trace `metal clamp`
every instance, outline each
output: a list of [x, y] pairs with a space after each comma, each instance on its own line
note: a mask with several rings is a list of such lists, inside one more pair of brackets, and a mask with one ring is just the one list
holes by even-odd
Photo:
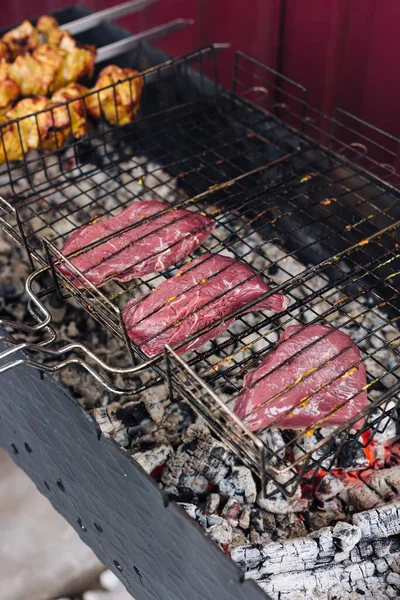
[[[57, 336], [54, 330], [50, 325], [52, 318], [51, 314], [32, 290], [32, 284], [35, 279], [49, 268], [45, 267], [37, 271], [36, 271], [29, 276], [26, 281], [25, 288], [29, 296], [28, 307], [29, 312], [37, 323], [34, 325], [28, 325], [4, 319], [0, 319], [0, 326], [4, 328], [9, 327], [24, 332], [32, 334], [41, 333], [43, 331], [48, 333], [48, 337], [35, 345], [39, 347], [44, 347], [55, 341]], [[0, 337], [0, 341], [6, 341], [9, 343], [14, 343], [8, 336]], [[36, 310], [32, 307], [34, 306]]]
[[[130, 375], [144, 371], [162, 359], [162, 356], [156, 357], [140, 364], [128, 367], [117, 367], [109, 365], [96, 356], [91, 350], [81, 343], [71, 343], [57, 350], [47, 347], [57, 340], [57, 334], [50, 325], [52, 318], [51, 314], [33, 290], [33, 283], [37, 278], [50, 270], [49, 265], [32, 273], [27, 279], [25, 287], [29, 297], [28, 310], [37, 322], [37, 325], [27, 325], [6, 320], [0, 320], [0, 326], [5, 326], [30, 333], [48, 332], [49, 336], [43, 341], [36, 343], [25, 342], [21, 343], [8, 336], [3, 336], [0, 340], [11, 346], [0, 353], [0, 362], [7, 358], [12, 357], [23, 350], [42, 353], [55, 359], [61, 359], [66, 354], [76, 351], [82, 352], [86, 357], [95, 363], [98, 368], [111, 374]], [[143, 388], [126, 388], [116, 387], [85, 360], [80, 358], [69, 358], [58, 362], [54, 365], [48, 365], [29, 358], [19, 358], [0, 366], [0, 374], [21, 365], [33, 367], [50, 373], [54, 373], [72, 364], [81, 366], [109, 391], [118, 395], [139, 393]], [[32, 304], [36, 308], [38, 312], [33, 311]]]

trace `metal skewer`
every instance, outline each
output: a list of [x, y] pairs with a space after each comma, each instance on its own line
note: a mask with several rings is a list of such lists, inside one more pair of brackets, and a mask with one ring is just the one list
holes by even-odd
[[181, 63], [187, 66], [198, 63], [200, 57], [204, 60], [208, 59], [213, 55], [215, 56], [230, 48], [230, 43], [215, 43], [198, 51], [196, 55], [185, 57], [185, 59], [181, 61], [179, 59], [173, 58], [169, 61], [148, 70], [144, 75], [146, 84], [156, 83], [161, 76], [163, 78], [175, 73], [176, 66]]
[[193, 24], [195, 21], [188, 19], [177, 19], [172, 21], [126, 38], [112, 43], [102, 47], [98, 48], [95, 62], [98, 63], [115, 57], [116, 56], [133, 49], [135, 47], [141, 42], [147, 41], [148, 42], [155, 41], [173, 33], [180, 31]]
[[124, 16], [135, 13], [155, 3], [158, 0], [130, 0], [130, 1], [105, 9], [83, 17], [60, 26], [61, 29], [68, 30], [72, 36], [92, 28], [106, 20], [115, 20]]

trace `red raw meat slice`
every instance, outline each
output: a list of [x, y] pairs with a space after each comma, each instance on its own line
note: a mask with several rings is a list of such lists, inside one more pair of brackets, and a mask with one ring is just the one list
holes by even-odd
[[[313, 425], [321, 418], [325, 417], [332, 409], [346, 401], [346, 405], [324, 420], [323, 425], [340, 425], [345, 423], [367, 405], [368, 400], [366, 391], [362, 391], [366, 383], [366, 373], [364, 364], [360, 362], [360, 351], [346, 334], [329, 326], [314, 324], [306, 326], [289, 326], [282, 335], [275, 349], [268, 354], [259, 367], [251, 371], [244, 377], [244, 389], [237, 398], [234, 412], [253, 432], [266, 427], [290, 410], [292, 411], [272, 426], [282, 428], [303, 429]], [[363, 419], [355, 424], [353, 428], [361, 428]], [[327, 383], [326, 387], [319, 389]]]
[[[224, 317], [224, 321], [194, 339], [179, 349], [179, 353], [198, 348], [207, 341], [216, 338], [227, 329], [237, 317], [228, 317], [232, 312], [269, 291], [271, 287], [249, 266], [233, 258], [207, 253], [185, 265], [176, 275], [160, 284], [152, 293], [130, 301], [123, 312], [123, 317], [130, 337], [137, 345], [142, 344], [141, 349], [149, 357], [156, 355], [162, 351], [165, 344], [173, 345], [178, 344], [197, 332]], [[242, 314], [249, 311], [268, 310], [279, 312], [287, 308], [290, 300], [277, 292], [248, 309], [244, 308]]]
[[[171, 209], [157, 217], [147, 221], [147, 219], [169, 208], [166, 204], [156, 201], [143, 201], [135, 202], [118, 215], [80, 228], [70, 236], [61, 249], [62, 253], [67, 255], [82, 249], [96, 242], [105, 241], [71, 259], [72, 264], [78, 268], [95, 286], [100, 287], [108, 280], [128, 281], [147, 274], [161, 271], [182, 260], [202, 243], [214, 229], [215, 225], [212, 220], [200, 214], [190, 212], [184, 209]], [[80, 288], [84, 284], [63, 265], [61, 271]]]

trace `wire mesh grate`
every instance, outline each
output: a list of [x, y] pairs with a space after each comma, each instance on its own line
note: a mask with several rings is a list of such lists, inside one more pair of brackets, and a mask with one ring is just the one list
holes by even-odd
[[[230, 322], [224, 333], [180, 358], [179, 344], [166, 352], [165, 365], [170, 382], [208, 421], [216, 432], [262, 480], [271, 478], [284, 494], [292, 495], [303, 476], [311, 478], [321, 469], [341, 468], [350, 452], [371, 442], [371, 438], [388, 417], [397, 414], [397, 387], [400, 382], [397, 274], [399, 270], [398, 229], [400, 223], [397, 175], [388, 162], [396, 159], [395, 153], [373, 139], [378, 130], [357, 134], [356, 124], [345, 128], [346, 113], [337, 113], [333, 120], [307, 106], [305, 89], [240, 53], [235, 60], [233, 92], [219, 90], [215, 81], [206, 95], [200, 85], [193, 99], [184, 104], [168, 97], [170, 89], [162, 77], [153, 77], [144, 88], [142, 104], [158, 95], [163, 101], [130, 125], [96, 132], [90, 139], [31, 160], [36, 172], [28, 165], [19, 166], [20, 180], [8, 171], [4, 174], [13, 180], [10, 192], [13, 206], [4, 204], [2, 220], [35, 258], [50, 265], [61, 292], [71, 294], [93, 316], [128, 345], [132, 358], [147, 359], [142, 343], [133, 344], [123, 318], [127, 302], [150, 293], [177, 273], [182, 264], [123, 283], [111, 279], [100, 289], [91, 283], [89, 274], [73, 265], [77, 252], [65, 257], [61, 250], [64, 241], [81, 226], [116, 214], [139, 198], [163, 201], [166, 212], [183, 208], [194, 214], [203, 214], [212, 219], [216, 228], [189, 257], [189, 261], [211, 252], [246, 263], [273, 288], [264, 297], [280, 292], [289, 299], [289, 306], [279, 314], [251, 309], [260, 299], [219, 318], [220, 323]], [[281, 417], [257, 434], [234, 423], [232, 410], [246, 375], [268, 356], [287, 326], [325, 324], [346, 333], [362, 354], [359, 363], [365, 366], [369, 401], [363, 411], [335, 429], [325, 424], [326, 414], [299, 431], [282, 428], [281, 443], [271, 442]], [[185, 78], [188, 72], [183, 58], [171, 77]], [[361, 417], [368, 416], [358, 431], [352, 427]], [[346, 367], [337, 373], [337, 379], [349, 376]], [[365, 152], [366, 145], [373, 147], [370, 155]]]

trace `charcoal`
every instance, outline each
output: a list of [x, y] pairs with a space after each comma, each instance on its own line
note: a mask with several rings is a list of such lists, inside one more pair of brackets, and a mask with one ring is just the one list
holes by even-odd
[[339, 521], [346, 522], [350, 520], [350, 515], [344, 511], [343, 504], [339, 499], [335, 498], [324, 503], [324, 506], [312, 513], [312, 517], [307, 519], [308, 523], [307, 524], [308, 530], [317, 531], [322, 528], [329, 526]]
[[116, 413], [115, 417], [124, 425], [127, 427], [134, 427], [148, 421], [149, 419], [149, 414], [143, 401], [134, 401], [126, 404], [122, 406], [116, 406]]
[[[311, 435], [304, 435], [297, 441], [293, 445], [293, 456], [295, 460], [299, 460], [306, 454], [312, 451], [315, 446], [324, 436], [314, 433]], [[331, 440], [326, 447], [324, 446], [312, 452], [310, 466], [316, 468], [329, 470], [332, 462], [332, 456], [327, 456], [329, 447], [333, 453], [334, 451], [334, 440]], [[329, 431], [325, 435], [331, 432], [329, 427]]]
[[102, 385], [93, 379], [93, 378], [89, 373], [74, 365], [70, 365], [60, 371], [59, 378], [60, 383], [70, 389], [79, 402], [84, 403], [89, 409], [101, 403], [105, 393]]
[[268, 533], [260, 533], [256, 531], [253, 527], [250, 527], [248, 539], [249, 539], [250, 544], [254, 544], [262, 546], [273, 541], [271, 535]]
[[393, 573], [389, 573], [386, 580], [388, 584], [392, 586], [398, 590], [399, 592], [400, 590], [400, 574], [392, 572]]
[[381, 506], [387, 502], [390, 502], [397, 497], [400, 491], [400, 465], [385, 469], [364, 471], [359, 478], [344, 479], [345, 487], [340, 495], [347, 503], [352, 505], [357, 511], [361, 511], [371, 509], [375, 507]]
[[239, 517], [239, 527], [244, 530], [248, 530], [250, 526], [251, 509], [250, 506], [245, 506], [242, 510]]
[[226, 503], [220, 515], [227, 520], [229, 524], [233, 527], [237, 527], [239, 520], [239, 516], [242, 509], [242, 503], [234, 498], [229, 498]]
[[344, 488], [344, 482], [335, 475], [331, 473], [327, 473], [321, 480], [316, 488], [315, 493], [316, 498], [322, 502], [325, 502], [339, 495]]
[[364, 512], [358, 513], [353, 516], [353, 523], [361, 529], [363, 540], [370, 540], [382, 538], [387, 538], [393, 535], [398, 535], [400, 532], [400, 501], [396, 499], [396, 501], [376, 509], [370, 510]]
[[144, 404], [146, 408], [147, 412], [152, 420], [157, 424], [161, 424], [164, 418], [165, 410], [164, 406], [165, 402], [160, 401], [160, 399], [150, 390], [146, 392], [144, 399]]
[[162, 478], [162, 482], [167, 492], [174, 495], [179, 496], [182, 491], [189, 489], [195, 494], [203, 494], [207, 491], [209, 484], [218, 484], [228, 473], [234, 460], [232, 453], [221, 443], [212, 438], [207, 428], [202, 425], [190, 425], [182, 435], [183, 444], [181, 444], [167, 462]]
[[220, 504], [221, 500], [220, 495], [216, 493], [210, 493], [207, 498], [206, 500], [205, 507], [205, 513], [210, 515], [216, 513]]
[[273, 463], [278, 463], [280, 459], [284, 459], [285, 447], [285, 442], [279, 429], [270, 429], [260, 433], [260, 438], [263, 442], [266, 448], [266, 456], [267, 460]]
[[[266, 498], [256, 497], [258, 486], [249, 470], [237, 464], [234, 456], [222, 443], [214, 439], [186, 402], [169, 402], [166, 385], [158, 384], [131, 399], [120, 399], [107, 392], [82, 370], [71, 366], [55, 375], [91, 413], [104, 435], [108, 435], [128, 450], [146, 471], [161, 478], [161, 486], [177, 498], [191, 500], [180, 504], [224, 550], [232, 548], [232, 555], [246, 547], [242, 567], [276, 600], [380, 600], [400, 597], [400, 516], [396, 498], [400, 492], [400, 452], [388, 450], [399, 432], [397, 409], [398, 399], [394, 397], [372, 413], [372, 440], [368, 448], [369, 466], [360, 440], [355, 432], [338, 436], [326, 447], [315, 451], [313, 446], [332, 431], [324, 427], [292, 444], [294, 433], [275, 429], [260, 433], [266, 448], [267, 464], [277, 466], [292, 457], [298, 459], [312, 451], [311, 471], [321, 468], [330, 471], [333, 456], [336, 461], [334, 467], [348, 472], [324, 474], [309, 501], [301, 497], [301, 488], [288, 499], [269, 481]], [[67, 192], [46, 192], [58, 221], [53, 232], [39, 215], [30, 216], [32, 227], [40, 227], [51, 238], [69, 233], [72, 227], [85, 223], [102, 209], [117, 212], [122, 202], [128, 203], [136, 197], [154, 199], [154, 192], [167, 202], [179, 197], [167, 174], [143, 157], [125, 157], [108, 172], [98, 170], [82, 180], [83, 167], [72, 159]], [[369, 312], [359, 322], [352, 322], [364, 308], [372, 305], [367, 295], [332, 312], [333, 303], [344, 298], [331, 288], [329, 298], [312, 300], [310, 294], [329, 283], [324, 275], [317, 275], [292, 291], [292, 303], [299, 299], [304, 305], [292, 309], [292, 323], [309, 322], [328, 310], [330, 323], [342, 326], [368, 357], [367, 366], [372, 376], [384, 376], [382, 383], [368, 390], [369, 400], [375, 400], [386, 386], [396, 381], [396, 376], [383, 372], [398, 367], [399, 330], [386, 323], [379, 309]], [[246, 225], [246, 243], [229, 233], [224, 224], [228, 219], [230, 229], [235, 227], [230, 213], [223, 221], [222, 215], [215, 234], [228, 254], [244, 255], [257, 269], [268, 270], [278, 284], [287, 282], [305, 268], [299, 261], [270, 242], [266, 251], [263, 238]], [[62, 339], [83, 341], [103, 358], [119, 365], [125, 365], [126, 351], [123, 344], [71, 302], [56, 303], [52, 301], [53, 321], [58, 323]], [[21, 302], [28, 269], [21, 252], [0, 234], [0, 265], [2, 272], [0, 307], [2, 315], [27, 322], [26, 302]], [[241, 359], [254, 361], [257, 352], [266, 352], [277, 339], [276, 325], [264, 324], [264, 315], [252, 314], [230, 326], [239, 336], [250, 326], [258, 330], [246, 336]], [[115, 376], [116, 385], [133, 387], [151, 383], [154, 376], [147, 370], [131, 377]], [[281, 559], [282, 572], [266, 572], [274, 568], [253, 558], [278, 543], [279, 550], [270, 560]], [[217, 381], [217, 390], [224, 402], [231, 403], [236, 389], [221, 377]], [[238, 342], [225, 347], [226, 353], [214, 353], [210, 343], [209, 365], [214, 365], [241, 347]], [[113, 149], [95, 141], [97, 164], [103, 164], [112, 155]], [[34, 178], [37, 196], [48, 186], [43, 173], [36, 172]], [[22, 177], [15, 184], [22, 194], [32, 190], [31, 183]], [[377, 335], [364, 336], [378, 326], [381, 338], [391, 343], [384, 349]], [[292, 472], [279, 481], [291, 491]], [[57, 177], [59, 166], [48, 162], [47, 171]], [[315, 549], [316, 569], [307, 562]], [[120, 288], [110, 283], [110, 294], [118, 295]], [[218, 367], [227, 372], [233, 366], [227, 361]], [[234, 372], [237, 384], [242, 385], [238, 367]], [[216, 240], [210, 238], [204, 245], [213, 249]], [[292, 559], [282, 558], [283, 547]], [[70, 205], [64, 209], [59, 205], [67, 199]], [[149, 291], [144, 284], [137, 292]], [[164, 280], [160, 275], [151, 285]], [[205, 365], [197, 365], [199, 374]], [[220, 340], [230, 340], [228, 333]], [[332, 455], [324, 458], [328, 449]]]
[[194, 423], [196, 418], [192, 410], [187, 403], [183, 402], [176, 403], [170, 404], [165, 408], [165, 418], [163, 424], [164, 426], [177, 433], [183, 432], [190, 424]]
[[303, 537], [309, 532], [306, 526], [305, 521], [299, 514], [291, 512], [285, 515], [275, 515], [276, 528], [272, 535], [273, 540], [284, 539], [291, 539]]
[[347, 504], [353, 507], [356, 511], [360, 511], [372, 508], [379, 505], [382, 501], [381, 497], [373, 490], [360, 480], [352, 479], [347, 482], [343, 492], [339, 495]]
[[247, 467], [241, 466], [233, 467], [229, 476], [221, 481], [220, 481], [218, 486], [220, 493], [235, 498], [239, 499], [248, 503], [254, 503], [257, 496], [257, 491], [255, 482], [251, 471]]
[[339, 524], [334, 529], [328, 528], [316, 534], [314, 539], [291, 540], [283, 543], [268, 544], [264, 546], [249, 545], [232, 548], [232, 557], [245, 571], [246, 578], [253, 579], [273, 598], [281, 599], [283, 594], [290, 598], [300, 590], [306, 597], [335, 599], [344, 597], [336, 593], [348, 592], [351, 598], [357, 597], [352, 595], [355, 589], [363, 596], [373, 599], [392, 597], [385, 595], [386, 581], [394, 588], [398, 579], [392, 573], [398, 574], [390, 566], [396, 564], [396, 558], [393, 554], [385, 560], [371, 553], [367, 559], [359, 552], [354, 552], [361, 543], [359, 530], [347, 524]]
[[[300, 512], [306, 510], [308, 506], [308, 500], [301, 498], [301, 488], [297, 487], [294, 491], [293, 495], [286, 498], [281, 491], [278, 490], [274, 481], [269, 481], [266, 486], [265, 497], [261, 494], [258, 495], [257, 500], [257, 504], [262, 508], [274, 514], [284, 515], [289, 513]], [[286, 485], [288, 492], [293, 491], [293, 485], [292, 481], [294, 473], [290, 472], [279, 474], [280, 484]]]
[[103, 434], [108, 435], [118, 442], [122, 447], [127, 448], [130, 442], [130, 437], [127, 428], [117, 416], [120, 409], [120, 404], [116, 403], [106, 407], [98, 408], [92, 410], [91, 415], [99, 426]]
[[[362, 440], [355, 438], [351, 438], [341, 445], [340, 436], [336, 440], [336, 445], [339, 445], [339, 450], [336, 455], [337, 467], [344, 469], [363, 469], [369, 467], [369, 462], [365, 455]], [[350, 432], [354, 435], [354, 431]]]
[[209, 523], [206, 516], [204, 514], [197, 506], [191, 503], [179, 502], [178, 501], [178, 505], [186, 511], [189, 516], [195, 520], [206, 530], [209, 525]]
[[246, 535], [244, 533], [241, 529], [233, 528], [232, 531], [232, 540], [230, 545], [230, 549], [240, 546], [246, 543], [247, 541]]
[[140, 452], [136, 452], [132, 453], [132, 456], [148, 474], [151, 474], [162, 467], [166, 462], [169, 457], [173, 452], [172, 446], [166, 445], [160, 445], [146, 451]]
[[305, 536], [307, 531], [304, 519], [292, 512], [285, 514], [274, 514], [261, 508], [251, 509], [250, 516], [250, 538], [252, 543], [264, 543], [279, 539], [288, 539]]
[[233, 533], [232, 527], [226, 520], [219, 516], [220, 522], [212, 525], [206, 529], [206, 532], [216, 543], [225, 548], [230, 546], [232, 541]]
[[348, 557], [351, 551], [360, 540], [362, 535], [360, 529], [356, 526], [345, 523], [338, 522], [332, 530], [333, 540], [335, 547], [338, 551], [335, 555], [335, 561], [341, 561]]
[[[264, 518], [265, 516], [265, 511], [256, 508], [251, 510], [250, 521], [252, 526], [258, 533], [262, 533], [266, 530], [266, 526]], [[268, 529], [272, 532], [275, 528], [275, 520], [273, 516], [271, 516], [270, 521], [270, 526]]]
[[194, 497], [198, 496], [205, 495], [208, 489], [208, 480], [203, 476], [194, 471], [193, 473], [186, 471], [180, 475], [179, 479], [179, 483], [178, 492], [181, 497], [183, 496]]
[[356, 526], [345, 523], [339, 523], [333, 528], [325, 528], [307, 537], [279, 542], [274, 542], [262, 547], [256, 546], [237, 547], [232, 553], [232, 559], [240, 566], [246, 568], [250, 578], [261, 578], [266, 575], [313, 569], [334, 562], [341, 562], [348, 558], [352, 549], [361, 540], [361, 532]]
[[[381, 406], [376, 408], [371, 414], [370, 418], [372, 435], [372, 439], [368, 446], [368, 452], [371, 459], [371, 465], [375, 468], [384, 468], [388, 449], [397, 436], [397, 415], [396, 413], [398, 400], [392, 399]], [[379, 392], [372, 390], [370, 395], [373, 400], [379, 396]]]

